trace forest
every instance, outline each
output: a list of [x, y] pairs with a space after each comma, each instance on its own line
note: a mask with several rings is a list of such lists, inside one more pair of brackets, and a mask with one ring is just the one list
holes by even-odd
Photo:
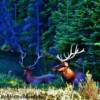
[[[74, 84], [79, 84], [80, 78], [84, 80], [80, 73], [83, 75], [87, 75], [92, 78], [85, 84], [87, 84], [85, 92], [82, 94], [80, 94], [81, 88], [78, 92], [81, 99], [76, 99], [77, 100], [98, 100], [95, 93], [90, 96], [86, 91], [95, 91], [100, 92], [100, 0], [0, 0], [0, 88], [8, 87], [13, 89], [17, 87], [21, 88], [26, 87], [27, 91], [31, 94], [29, 89], [30, 87], [30, 83], [32, 83], [31, 89], [34, 89], [38, 87], [40, 90], [42, 95], [42, 88], [52, 87], [56, 88], [55, 92], [57, 96], [56, 99], [53, 98], [52, 96], [47, 98], [46, 100], [74, 100], [79, 97], [75, 94], [73, 95], [73, 99], [69, 96], [70, 99], [66, 99], [68, 96], [64, 98], [60, 99], [60, 95], [57, 95], [59, 92], [64, 90], [59, 90], [59, 88], [65, 88], [67, 82], [68, 95], [72, 95], [69, 92], [73, 87], [72, 84], [70, 87], [69, 81], [70, 81]], [[67, 68], [64, 70], [70, 70], [71, 72], [67, 74], [67, 79], [63, 78], [63, 68]], [[35, 78], [30, 76], [29, 78], [28, 75], [36, 76]], [[75, 78], [79, 79], [77, 83], [75, 80]], [[3, 90], [0, 90], [0, 95], [2, 94]], [[72, 74], [73, 78], [69, 79]], [[34, 91], [39, 91], [38, 88]], [[83, 95], [84, 99], [81, 98]], [[52, 83], [53, 79], [55, 81]], [[57, 79], [54, 78], [57, 76]], [[36, 85], [39, 84], [39, 86]]]

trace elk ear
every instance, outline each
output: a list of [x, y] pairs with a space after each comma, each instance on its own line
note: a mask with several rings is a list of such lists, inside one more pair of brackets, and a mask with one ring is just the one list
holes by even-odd
[[24, 76], [26, 73], [26, 69], [24, 69]]

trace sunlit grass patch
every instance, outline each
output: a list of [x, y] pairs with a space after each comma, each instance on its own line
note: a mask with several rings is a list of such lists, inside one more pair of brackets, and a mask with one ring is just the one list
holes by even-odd
[[81, 97], [79, 93], [74, 91], [68, 91], [73, 89], [70, 89], [73, 87], [71, 86], [66, 87], [68, 88], [62, 89], [63, 88], [59, 89], [51, 88], [49, 86], [48, 90], [40, 89], [30, 88], [26, 88], [20, 89], [22, 88], [17, 89], [11, 88], [13, 89], [9, 88], [5, 89], [0, 89], [0, 93], [1, 97], [2, 97], [6, 98], [7, 96], [13, 98], [15, 95], [17, 99], [18, 98], [34, 98], [35, 99], [36, 97], [36, 100], [72, 100], [72, 98], [75, 98], [73, 100], [79, 100]]
[[0, 89], [0, 97], [7, 98], [5, 97], [10, 98], [14, 98], [14, 96], [17, 100], [19, 98], [23, 99], [22, 98], [24, 99], [27, 98], [27, 100], [30, 100], [30, 98], [34, 98], [34, 100], [99, 100], [100, 95], [96, 95], [98, 96], [94, 99], [94, 97], [90, 98], [87, 98], [86, 94], [84, 97], [80, 92], [81, 91], [77, 91], [73, 90], [73, 87], [70, 83], [68, 86], [67, 84], [65, 88], [57, 88], [59, 89], [52, 87], [48, 87], [48, 89], [42, 89], [44, 88], [38, 89], [40, 88], [36, 89], [38, 88], [32, 88], [31, 86], [26, 88], [27, 87], [21, 88], [4, 88]]
[[[30, 100], [30, 98], [34, 98], [34, 100], [100, 100], [99, 97], [100, 99], [100, 94], [98, 92], [98, 88], [96, 84], [91, 77], [92, 77], [91, 74], [87, 74], [87, 83], [83, 86], [80, 87], [79, 90], [73, 90], [73, 86], [70, 84], [65, 84], [64, 87], [61, 87], [59, 84], [56, 88], [55, 85], [57, 85], [58, 80], [54, 83], [56, 84], [42, 84], [37, 87], [35, 86], [23, 84], [25, 83], [23, 81], [16, 78], [13, 76], [12, 78], [11, 76], [2, 74], [0, 77], [0, 80], [2, 80], [2, 82], [8, 82], [4, 84], [7, 86], [0, 89], [0, 97], [5, 98], [16, 98], [17, 100], [20, 99], [26, 99]], [[21, 83], [21, 86], [18, 85]], [[2, 79], [5, 78], [4, 80]]]

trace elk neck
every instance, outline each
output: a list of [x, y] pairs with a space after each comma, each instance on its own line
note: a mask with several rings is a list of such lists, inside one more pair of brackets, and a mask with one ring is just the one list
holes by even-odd
[[24, 74], [27, 81], [30, 82], [36, 78], [33, 76], [32, 75], [32, 71], [30, 70], [24, 70]]
[[74, 79], [76, 75], [76, 73], [69, 68], [64, 67], [63, 71], [62, 72], [63, 76], [67, 79]]
[[76, 73], [69, 68], [69, 64], [67, 62], [63, 62], [63, 65], [59, 70], [65, 78], [66, 79], [74, 79], [76, 75]]

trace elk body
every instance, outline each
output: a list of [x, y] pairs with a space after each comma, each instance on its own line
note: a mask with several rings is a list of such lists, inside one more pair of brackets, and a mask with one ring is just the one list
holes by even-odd
[[[67, 58], [64, 53], [64, 57], [62, 57], [58, 55], [57, 54], [57, 58], [61, 63], [61, 65], [59, 65], [53, 68], [53, 71], [56, 71], [61, 73], [65, 81], [70, 82], [74, 85], [79, 85], [80, 82], [85, 82], [86, 81], [86, 77], [84, 73], [80, 72], [76, 72], [72, 70], [69, 66], [68, 61], [69, 60], [75, 57], [76, 54], [80, 54], [80, 53], [84, 52], [84, 49], [80, 51], [78, 49], [76, 45], [75, 51], [76, 52], [72, 53], [72, 45], [71, 48], [70, 53]], [[66, 57], [65, 58], [65, 59], [62, 58]]]
[[21, 54], [21, 62], [20, 63], [22, 67], [23, 65], [24, 71], [24, 75], [26, 83], [34, 85], [36, 85], [44, 83], [49, 83], [53, 82], [56, 78], [57, 77], [53, 74], [47, 74], [39, 76], [34, 76], [32, 75], [32, 71], [35, 65], [36, 65], [38, 61], [38, 60], [42, 57], [38, 55], [37, 59], [33, 65], [29, 65], [28, 67], [24, 67], [23, 61], [26, 55], [25, 54]]
[[56, 79], [55, 75], [51, 74], [47, 74], [39, 76], [32, 76], [32, 70], [28, 68], [26, 68], [25, 67], [24, 72], [25, 79], [27, 83], [32, 83], [30, 84], [36, 85], [44, 83], [51, 83]]

